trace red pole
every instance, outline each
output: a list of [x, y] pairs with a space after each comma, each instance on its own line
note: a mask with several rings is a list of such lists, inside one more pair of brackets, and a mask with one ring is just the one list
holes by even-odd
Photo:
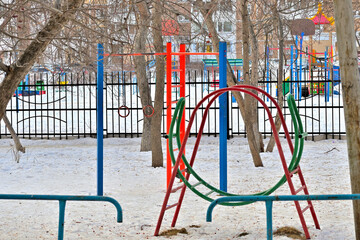
[[[167, 125], [166, 123], [167, 131], [167, 135], [169, 135], [170, 126], [171, 122], [172, 111], [171, 104], [171, 93], [172, 95], [171, 86], [171, 72], [172, 74], [171, 67], [171, 51], [172, 47], [171, 42], [167, 42], [167, 49], [166, 54], [167, 52], [166, 59], [166, 119]], [[171, 176], [171, 166], [172, 166], [170, 154], [168, 145], [169, 141], [167, 138], [167, 155], [166, 159], [167, 169], [167, 186], [168, 188]]]
[[[180, 66], [180, 98], [185, 98], [185, 89], [186, 63], [186, 57], [184, 54], [179, 56]], [[185, 135], [185, 111], [183, 111], [183, 114], [182, 119], [180, 125], [180, 137], [182, 143]], [[186, 45], [184, 44], [180, 44], [180, 52], [183, 53], [186, 51]], [[185, 169], [185, 165], [181, 160], [180, 165], [180, 170], [181, 170]], [[185, 173], [182, 174], [185, 176]], [[184, 153], [185, 155], [185, 151], [184, 149]]]

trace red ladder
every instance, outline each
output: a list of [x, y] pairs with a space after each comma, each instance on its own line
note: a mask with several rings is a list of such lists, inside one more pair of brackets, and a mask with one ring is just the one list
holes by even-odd
[[[299, 165], [296, 169], [291, 172], [287, 171], [286, 176], [288, 180], [287, 180], [292, 195], [296, 195], [299, 193], [303, 191], [305, 195], [309, 195], [309, 194], [302, 172], [300, 167]], [[304, 212], [308, 210], [310, 210], [316, 229], [320, 229], [320, 227], [314, 208], [311, 200], [307, 200], [307, 205], [306, 207], [302, 209], [300, 205], [299, 201], [294, 201], [296, 209], [298, 213], [305, 235], [306, 239], [310, 239], [310, 235], [306, 223], [304, 216]], [[295, 190], [293, 183], [291, 179], [294, 175], [294, 174], [298, 174], [301, 183], [301, 187], [299, 189]]]

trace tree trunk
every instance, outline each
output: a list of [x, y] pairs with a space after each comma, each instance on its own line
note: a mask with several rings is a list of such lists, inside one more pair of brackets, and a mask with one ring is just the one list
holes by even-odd
[[[254, 26], [251, 22], [250, 19], [249, 14], [248, 17], [249, 31], [251, 38], [252, 48], [253, 50], [251, 55], [252, 67], [252, 72], [250, 81], [250, 85], [258, 87], [258, 64], [259, 60], [258, 55], [258, 41], [255, 33]], [[260, 132], [259, 133], [258, 118], [258, 114], [257, 105], [258, 101], [255, 98], [251, 97], [251, 104], [248, 108], [251, 118], [252, 119], [257, 120], [252, 122], [252, 126], [255, 138], [255, 144], [256, 142], [258, 148], [258, 152], [264, 152], [264, 145], [262, 136]]]
[[[144, 111], [149, 110], [148, 106], [152, 106], [150, 87], [146, 75], [146, 63], [145, 56], [134, 56], [135, 69], [141, 102], [143, 109], [144, 109], [143, 127], [140, 151], [151, 151], [151, 117], [147, 117], [146, 114], [152, 114]], [[146, 2], [141, 2], [136, 4], [139, 10], [138, 15], [138, 32], [135, 39], [135, 44], [134, 49], [136, 53], [141, 53], [146, 51], [145, 40], [147, 38], [148, 30], [148, 25], [150, 18], [148, 7]]]
[[[165, 72], [164, 63], [164, 56], [156, 56], [156, 64], [155, 62], [156, 70], [156, 86], [155, 93], [154, 110], [154, 114], [152, 118], [151, 135], [152, 164], [152, 167], [163, 167], [163, 155], [161, 137], [161, 131], [162, 115], [164, 103], [164, 76]], [[162, 10], [163, 6], [162, 1], [156, 0], [154, 8], [153, 31], [153, 36], [154, 42], [155, 52], [163, 52], [162, 26], [161, 24]]]
[[[243, 116], [246, 128], [248, 135], [248, 139], [251, 152], [255, 166], [263, 166], [263, 164], [260, 155], [260, 144], [255, 140], [259, 137], [255, 131], [257, 123], [257, 119], [254, 119], [252, 115], [253, 101], [253, 97], [245, 93], [244, 99], [245, 109], [245, 113]], [[250, 46], [249, 41], [250, 27], [247, 4], [249, 2], [246, 0], [241, 0], [241, 7], [242, 31], [243, 60], [243, 72], [244, 84], [251, 85], [250, 78]], [[252, 65], [257, 64], [256, 62]]]
[[[205, 23], [211, 35], [213, 49], [219, 50], [219, 37], [216, 30], [214, 22], [212, 19], [213, 10], [216, 9], [211, 5], [206, 5], [202, 0], [196, 0], [196, 4], [204, 18]], [[248, 141], [254, 164], [256, 167], [263, 166], [260, 155], [258, 151], [254, 133], [251, 127], [246, 128], [248, 139]], [[245, 122], [246, 127], [252, 125], [247, 121], [245, 111], [245, 105], [244, 100], [242, 96], [239, 92], [232, 92], [237, 102], [242, 116]], [[230, 65], [231, 64], [227, 64], [227, 84], [229, 87], [234, 86], [238, 83]], [[217, 60], [219, 61], [218, 55]]]
[[[358, 95], [360, 91], [360, 86], [358, 65], [356, 43], [354, 31], [354, 20], [351, 0], [334, 0], [335, 14], [335, 20], [339, 53], [341, 77], [341, 83], [343, 91], [343, 98], [347, 137], [347, 143], [349, 163], [351, 183], [352, 193], [360, 193], [360, 124], [360, 99]], [[360, 201], [353, 201], [353, 208], [355, 225], [356, 239], [360, 240]]]
[[[9, 131], [13, 139], [15, 144], [15, 148], [17, 152], [21, 151], [19, 152], [25, 153], [25, 147], [23, 147], [16, 133], [6, 115], [6, 113], [3, 117], [3, 122], [4, 120], [5, 124]], [[17, 159], [17, 162], [19, 162], [19, 159]]]
[[20, 82], [24, 79], [26, 75], [29, 71], [32, 66], [45, 50], [48, 45], [56, 36], [61, 30], [68, 21], [74, 16], [76, 12], [82, 4], [84, 0], [69, 0], [67, 6], [66, 10], [60, 13], [53, 13], [48, 22], [42, 30], [38, 33], [36, 37], [25, 50], [23, 54], [19, 58], [16, 62], [11, 65], [6, 72], [6, 76], [0, 85], [0, 120], [5, 115], [6, 107], [16, 89]]
[[[283, 25], [280, 17], [280, 13], [277, 10], [275, 5], [273, 13], [276, 18], [277, 26], [278, 30], [279, 48], [279, 65], [277, 89], [278, 99], [278, 103], [281, 110], [282, 112], [284, 102], [283, 87], [283, 74], [284, 52], [284, 38]], [[275, 145], [275, 140], [273, 135], [272, 135], [267, 146], [266, 151], [267, 152], [272, 152]], [[281, 126], [281, 122], [279, 114], [279, 112], [277, 112], [275, 119], [275, 126], [278, 133], [279, 131]]]

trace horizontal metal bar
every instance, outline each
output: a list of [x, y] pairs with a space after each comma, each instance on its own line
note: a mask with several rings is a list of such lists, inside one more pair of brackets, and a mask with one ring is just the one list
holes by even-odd
[[298, 201], [321, 200], [360, 200], [360, 194], [330, 194], [328, 195], [290, 195], [258, 196], [254, 195], [244, 196], [237, 196], [221, 197], [213, 201], [209, 206], [207, 212], [207, 218], [206, 216], [207, 221], [211, 221], [211, 217], [212, 211], [216, 205], [226, 202], [236, 202], [249, 201], [253, 202], [258, 201]]
[[[273, 232], [272, 227], [272, 209], [273, 201], [298, 201], [321, 200], [360, 200], [360, 194], [330, 194], [328, 195], [296, 195], [262, 196], [251, 195], [247, 196], [238, 196], [222, 197], [215, 200], [209, 205], [206, 216], [206, 221], [211, 223], [212, 219], [212, 212], [215, 206], [221, 203], [228, 202], [238, 202], [249, 201], [253, 202], [258, 201], [264, 201], [266, 204], [267, 228], [267, 239], [270, 240], [272, 239]], [[302, 212], [306, 211], [311, 206], [309, 205], [303, 209]]]
[[309, 203], [303, 210], [302, 208], [302, 213], [303, 213], [311, 207], [311, 205]]
[[295, 195], [296, 194], [305, 189], [306, 187], [306, 185], [301, 186], [298, 190], [295, 191]]
[[[168, 53], [132, 53], [116, 54], [112, 54], [106, 53], [102, 55], [105, 56], [139, 56], [152, 55], [150, 56], [168, 55]], [[171, 52], [170, 55], [219, 55], [219, 53], [213, 52], [214, 53], [202, 52], [196, 52], [198, 53], [190, 52]]]
[[116, 208], [117, 210], [117, 222], [122, 222], [122, 209], [119, 203], [114, 199], [110, 197], [102, 196], [83, 196], [77, 195], [79, 196], [71, 195], [36, 195], [14, 194], [0, 194], [0, 199], [9, 200], [48, 200], [69, 201], [104, 201], [112, 203]]
[[178, 205], [178, 203], [177, 203], [167, 206], [165, 210], [167, 210], [174, 207]]
[[300, 167], [296, 167], [293, 171], [290, 172], [290, 176], [292, 176], [296, 173], [298, 172], [299, 168]]
[[179, 186], [177, 187], [172, 189], [171, 192], [172, 193], [174, 193], [178, 191], [178, 190], [183, 188], [183, 186]]

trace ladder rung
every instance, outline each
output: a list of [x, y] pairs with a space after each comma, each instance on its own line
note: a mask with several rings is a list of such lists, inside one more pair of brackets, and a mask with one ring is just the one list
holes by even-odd
[[177, 101], [171, 101], [172, 104], [175, 103], [179, 102]]
[[311, 207], [311, 205], [309, 203], [303, 210], [302, 208], [302, 213], [303, 213]]
[[298, 166], [297, 168], [296, 168], [291, 172], [290, 173], [291, 178], [294, 174], [298, 172], [299, 168]]
[[197, 187], [199, 185], [203, 183], [201, 182], [197, 182], [197, 183], [192, 185], [193, 188]]
[[174, 207], [178, 205], [178, 203], [177, 203], [167, 206], [165, 210], [167, 210]]
[[176, 148], [174, 149], [172, 150], [174, 151], [178, 151], [180, 149]]
[[308, 135], [308, 133], [306, 132], [299, 134], [299, 138], [304, 138], [305, 139]]
[[172, 193], [174, 193], [180, 189], [184, 187], [183, 186], [179, 186], [177, 187], [172, 189], [171, 192]]
[[306, 188], [306, 185], [303, 185], [303, 186], [299, 188], [299, 189], [295, 191], [295, 195]]
[[205, 196], [209, 196], [210, 194], [214, 192], [214, 190], [211, 190], [211, 191], [205, 194]]
[[181, 173], [187, 172], [187, 168], [183, 168], [185, 169], [180, 170]]
[[181, 72], [183, 70], [181, 69], [173, 69], [170, 71], [175, 72]]
[[182, 87], [182, 85], [173, 85], [170, 87], [177, 88]]

